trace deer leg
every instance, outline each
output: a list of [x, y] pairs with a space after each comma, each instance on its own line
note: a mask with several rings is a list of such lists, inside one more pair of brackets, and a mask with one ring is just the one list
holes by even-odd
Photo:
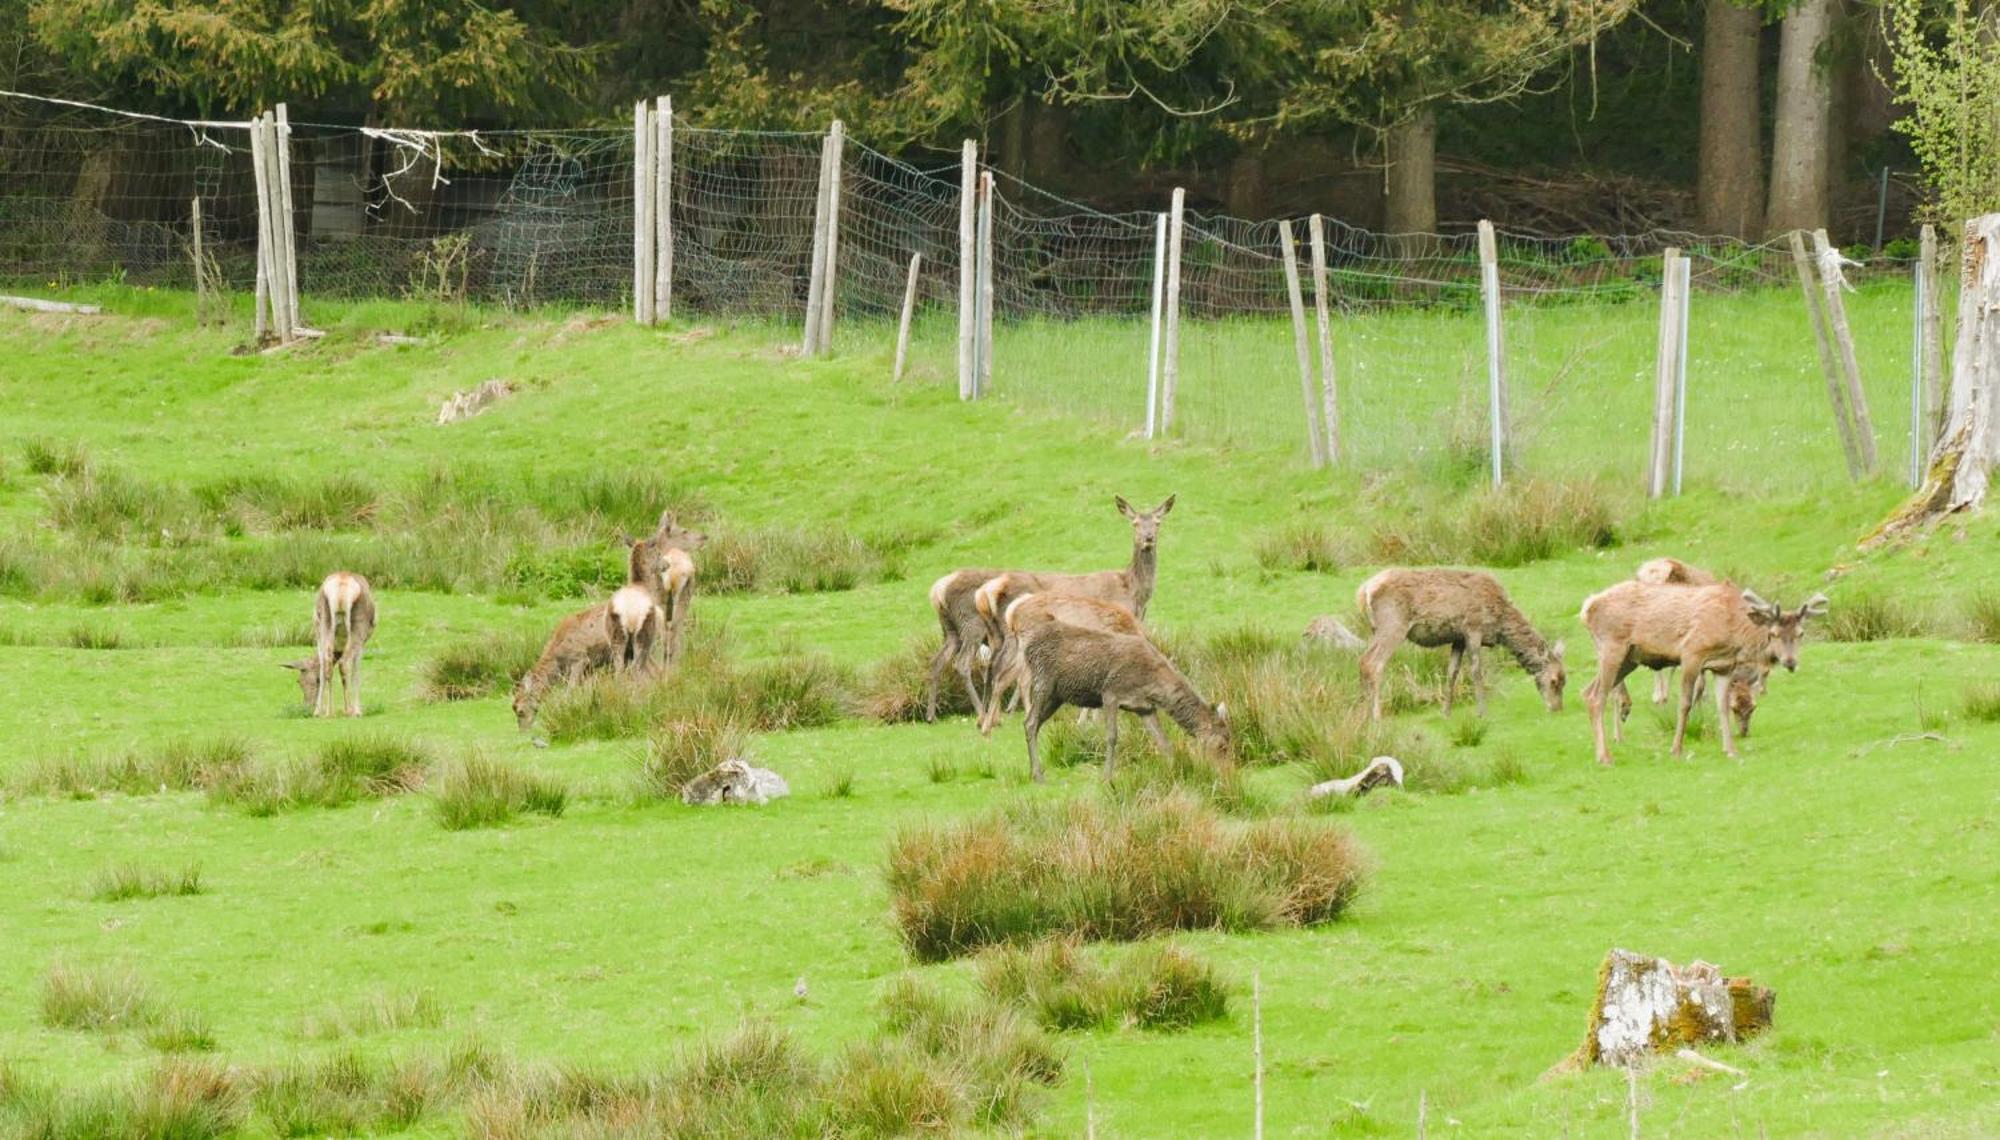
[[1474, 691], [1477, 715], [1483, 719], [1487, 711], [1487, 699], [1485, 671], [1481, 640], [1476, 633], [1468, 635], [1465, 641], [1465, 653], [1470, 660], [1468, 668], [1471, 675], [1471, 683]]
[[1364, 687], [1369, 691], [1371, 718], [1379, 721], [1382, 715], [1381, 700], [1381, 681], [1383, 671], [1396, 646], [1400, 644], [1407, 632], [1407, 624], [1396, 622], [1385, 615], [1385, 619], [1376, 624], [1370, 643], [1359, 659], [1359, 668]]
[[1662, 705], [1668, 703], [1671, 667], [1655, 671], [1652, 702], [1657, 705]]
[[349, 646], [343, 655], [339, 667], [342, 674], [342, 684], [346, 716], [362, 716], [359, 680], [364, 643], [350, 638]]
[[1108, 780], [1114, 773], [1119, 716], [1119, 709], [1107, 693], [1100, 698], [1105, 721], [1105, 761], [1103, 775]]
[[1466, 650], [1464, 643], [1455, 643], [1450, 646], [1447, 682], [1443, 698], [1443, 714], [1447, 719], [1450, 715]]
[[1617, 706], [1617, 710], [1613, 722], [1613, 740], [1618, 743], [1623, 743], [1623, 725], [1629, 717], [1632, 709], [1632, 699], [1626, 686], [1621, 684], [1616, 689], [1614, 694]]
[[1683, 660], [1676, 728], [1671, 753], [1676, 760], [1684, 757], [1684, 741], [1686, 729], [1695, 699], [1695, 691], [1702, 668], [1698, 662], [1693, 663]]
[[1161, 725], [1157, 711], [1151, 711], [1140, 715], [1141, 722], [1148, 731], [1159, 749], [1163, 757], [1171, 754], [1171, 745]]
[[1732, 714], [1730, 696], [1733, 685], [1730, 676], [1725, 674], [1715, 687], [1718, 721], [1725, 755], [1733, 759], [1738, 758], [1733, 732]]
[[1056, 706], [1045, 687], [1039, 688], [1031, 676], [1028, 681], [1029, 690], [1024, 717], [1024, 723], [1032, 777], [1037, 784], [1045, 782], [1038, 751], [1038, 734], [1042, 723]]
[[943, 641], [931, 660], [926, 689], [926, 720], [932, 722], [936, 721], [937, 701], [941, 678], [946, 665], [955, 659], [958, 646], [957, 630], [948, 627], [944, 633]]
[[1599, 674], [1585, 690], [1597, 759], [1601, 765], [1610, 766], [1612, 759], [1605, 740], [1604, 723], [1604, 706], [1614, 687], [1620, 685], [1625, 672], [1630, 668], [1624, 651], [1601, 646], [1598, 653]]
[[975, 668], [977, 664], [977, 651], [984, 641], [970, 642], [961, 637], [959, 651], [957, 657], [957, 668], [967, 691], [976, 717], [984, 717], [983, 685], [974, 676]]

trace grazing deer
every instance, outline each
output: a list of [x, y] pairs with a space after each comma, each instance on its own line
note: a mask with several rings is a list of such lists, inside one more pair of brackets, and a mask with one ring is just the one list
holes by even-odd
[[[1728, 679], [1727, 706], [1735, 720], [1737, 736], [1747, 738], [1758, 700], [1766, 689], [1767, 669], [1740, 669], [1732, 671]], [[1634, 580], [1654, 584], [1711, 585], [1727, 583], [1726, 579], [1675, 558], [1661, 557], [1642, 563], [1635, 572]], [[1620, 685], [1614, 695], [1619, 707], [1613, 725], [1613, 742], [1622, 742], [1622, 726], [1631, 713], [1632, 700], [1624, 685]], [[1653, 704], [1660, 705], [1668, 702], [1674, 666], [1654, 670]], [[1697, 681], [1695, 701], [1701, 701], [1707, 680], [1705, 673]]]
[[[621, 661], [623, 649], [609, 599], [561, 619], [536, 663], [516, 684], [512, 702], [518, 725], [524, 731], [531, 727], [542, 699], [556, 686], [570, 684], [591, 672], [614, 667]], [[677, 526], [670, 511], [662, 513], [654, 533], [638, 540], [620, 533], [628, 549], [627, 587], [643, 590], [652, 606], [660, 611], [657, 633], [646, 649], [643, 663], [650, 663], [651, 645], [665, 640], [670, 663], [679, 651], [678, 639], [691, 611], [693, 568], [685, 551], [698, 548], [707, 541], [705, 535]]]
[[325, 577], [314, 599], [315, 657], [285, 663], [284, 667], [296, 671], [305, 703], [315, 717], [332, 716], [332, 687], [328, 674], [337, 671], [342, 685], [344, 716], [362, 716], [359, 685], [359, 671], [365, 645], [376, 624], [376, 607], [369, 584], [362, 575], [339, 570]]
[[[1018, 688], [1025, 675], [1020, 648], [1023, 633], [1057, 622], [1086, 629], [1143, 636], [1145, 631], [1130, 611], [1113, 603], [1072, 595], [1043, 593], [1017, 596], [1006, 607], [1002, 622], [1003, 636], [989, 666], [992, 674], [991, 692], [979, 721], [981, 734], [990, 736], [1001, 715], [1004, 699]], [[1003, 594], [1010, 575], [1000, 575], [979, 590], [977, 596], [982, 613]]]
[[643, 586], [627, 585], [614, 592], [605, 609], [606, 635], [614, 649], [614, 660], [618, 671], [627, 673], [650, 669], [654, 650], [666, 621], [666, 614], [652, 592]]
[[1725, 754], [1736, 757], [1727, 693], [1750, 689], [1758, 677], [1778, 665], [1795, 672], [1804, 620], [1826, 613], [1827, 599], [1819, 593], [1791, 613], [1751, 592], [1726, 583], [1704, 586], [1648, 583], [1634, 580], [1619, 583], [1586, 599], [1580, 614], [1596, 645], [1598, 674], [1586, 692], [1598, 762], [1608, 766], [1612, 761], [1605, 739], [1603, 715], [1604, 703], [1635, 667], [1675, 665], [1683, 670], [1672, 756], [1683, 756], [1686, 727], [1701, 674], [1711, 672], [1732, 677], [1717, 688], [1720, 727]]
[[1361, 678], [1370, 695], [1371, 717], [1381, 719], [1381, 676], [1392, 653], [1405, 639], [1422, 647], [1450, 647], [1450, 663], [1443, 706], [1449, 716], [1462, 664], [1470, 657], [1478, 714], [1486, 712], [1485, 674], [1479, 650], [1492, 644], [1507, 649], [1535, 682], [1550, 712], [1560, 712], [1566, 679], [1561, 640], [1549, 645], [1514, 605], [1496, 579], [1482, 572], [1441, 569], [1387, 569], [1366, 580], [1357, 591], [1357, 605], [1373, 626], [1373, 635], [1359, 662]]
[[976, 607], [975, 595], [980, 586], [1004, 572], [1013, 575], [1018, 592], [1056, 592], [1091, 597], [1120, 604], [1142, 620], [1156, 581], [1158, 535], [1161, 522], [1175, 504], [1173, 494], [1151, 511], [1137, 511], [1121, 495], [1114, 499], [1117, 510], [1131, 522], [1134, 537], [1132, 559], [1125, 570], [1078, 574], [1012, 572], [987, 569], [959, 569], [940, 578], [932, 586], [929, 597], [940, 623], [943, 640], [929, 666], [925, 719], [935, 721], [940, 676], [949, 663], [964, 681], [977, 715], [984, 716], [985, 703], [980, 685], [974, 681], [974, 664], [983, 645], [990, 653], [999, 648], [998, 638]]
[[1040, 727], [1062, 705], [1103, 709], [1106, 741], [1105, 776], [1113, 774], [1119, 710], [1135, 712], [1164, 753], [1171, 749], [1157, 716], [1163, 710], [1200, 743], [1227, 755], [1233, 747], [1225, 705], [1209, 705], [1165, 655], [1142, 636], [1080, 628], [1057, 621], [1024, 632], [1021, 647], [1027, 693], [1025, 727], [1032, 777], [1038, 783], [1045, 781], [1037, 747]]

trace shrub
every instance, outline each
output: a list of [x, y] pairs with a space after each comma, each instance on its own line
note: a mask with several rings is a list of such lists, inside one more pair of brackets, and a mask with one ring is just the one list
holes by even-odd
[[667, 721], [652, 733], [642, 759], [638, 782], [640, 800], [679, 800], [683, 788], [690, 781], [724, 761], [747, 755], [750, 734], [732, 715], [700, 709], [690, 715]]
[[568, 791], [560, 781], [526, 773], [475, 752], [444, 768], [431, 795], [432, 813], [445, 830], [462, 830], [500, 825], [525, 812], [560, 817], [566, 808]]
[[1049, 938], [1026, 948], [1004, 947], [987, 951], [981, 958], [978, 975], [982, 988], [995, 1000], [1021, 1008], [1048, 1029], [1073, 1030], [1132, 1025], [1143, 1029], [1176, 1030], [1227, 1016], [1228, 989], [1210, 965], [1191, 953], [1166, 944], [1146, 945], [1101, 964], [1085, 956], [1074, 940]]
[[424, 666], [420, 689], [424, 699], [432, 701], [456, 701], [508, 695], [519, 678], [533, 667], [543, 647], [543, 637], [531, 632], [505, 633], [494, 632], [474, 640], [462, 641], [447, 646], [429, 659]]
[[2000, 722], [2000, 682], [1983, 682], [1969, 686], [1964, 695], [1964, 712], [1969, 719], [1986, 723]]
[[426, 991], [383, 989], [346, 1004], [327, 1007], [305, 1019], [302, 1029], [303, 1037], [319, 1040], [329, 1040], [416, 1028], [436, 1028], [444, 1023], [442, 1006]]
[[185, 897], [203, 894], [200, 866], [191, 864], [172, 872], [142, 866], [132, 863], [122, 863], [100, 870], [93, 878], [90, 891], [91, 897], [99, 901], [109, 902], [166, 897]]
[[997, 943], [1022, 942], [1057, 933], [1092, 940], [1133, 940], [1175, 929], [1253, 930], [1331, 921], [1360, 888], [1359, 850], [1346, 836], [1311, 820], [1271, 820], [1235, 826], [1186, 795], [1177, 794], [1130, 803], [1102, 805], [1086, 800], [1063, 805], [1025, 803], [964, 825], [906, 829], [890, 845], [888, 877], [893, 913], [907, 948], [920, 960], [939, 961]]

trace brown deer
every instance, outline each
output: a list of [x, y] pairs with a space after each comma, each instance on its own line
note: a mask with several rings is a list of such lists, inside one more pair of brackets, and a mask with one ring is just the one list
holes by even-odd
[[1381, 677], [1392, 652], [1406, 640], [1423, 647], [1450, 647], [1450, 660], [1443, 710], [1449, 716], [1462, 664], [1470, 657], [1478, 714], [1486, 712], [1485, 674], [1479, 650], [1492, 644], [1507, 649], [1533, 678], [1549, 712], [1560, 712], [1566, 679], [1561, 640], [1549, 645], [1514, 605], [1496, 579], [1482, 572], [1430, 568], [1384, 570], [1365, 581], [1357, 591], [1357, 605], [1373, 626], [1373, 635], [1359, 662], [1361, 678], [1370, 695], [1371, 717], [1381, 719]]
[[[561, 619], [535, 665], [517, 681], [512, 703], [519, 727], [524, 731], [532, 725], [541, 701], [554, 687], [573, 683], [589, 673], [617, 666], [621, 656], [609, 599]], [[669, 661], [678, 651], [677, 638], [690, 613], [692, 590], [692, 565], [684, 551], [702, 546], [707, 536], [678, 526], [670, 512], [663, 512], [654, 533], [642, 539], [620, 536], [628, 547], [628, 571], [625, 586], [641, 588], [660, 612], [660, 633], [653, 642], [668, 641]]]
[[1603, 726], [1604, 704], [1634, 667], [1676, 665], [1682, 672], [1672, 756], [1683, 756], [1686, 727], [1700, 675], [1710, 672], [1731, 676], [1717, 689], [1720, 727], [1725, 754], [1736, 757], [1727, 693], [1739, 688], [1749, 689], [1756, 677], [1779, 665], [1795, 672], [1804, 620], [1826, 613], [1827, 599], [1819, 593], [1791, 613], [1751, 592], [1726, 583], [1704, 586], [1661, 584], [1629, 580], [1587, 598], [1580, 614], [1596, 646], [1598, 674], [1586, 692], [1598, 762], [1612, 764]]
[[[1766, 689], [1767, 669], [1740, 669], [1730, 673], [1727, 704], [1736, 724], [1737, 736], [1747, 738], [1758, 700]], [[1726, 579], [1678, 559], [1663, 556], [1642, 563], [1633, 576], [1636, 581], [1658, 584], [1711, 585], [1726, 583]], [[1613, 724], [1613, 742], [1622, 742], [1622, 728], [1631, 713], [1632, 700], [1625, 686], [1620, 685], [1614, 694], [1618, 704], [1618, 712]], [[1669, 701], [1673, 666], [1654, 670], [1653, 704], [1660, 705]], [[1705, 674], [1698, 678], [1695, 699], [1698, 703], [1703, 697], [1707, 679]]]
[[342, 688], [344, 716], [362, 716], [359, 683], [359, 670], [365, 646], [376, 624], [376, 607], [368, 581], [359, 574], [338, 570], [324, 578], [314, 603], [315, 656], [283, 664], [296, 672], [305, 704], [315, 717], [332, 716], [332, 686], [328, 675], [337, 670]]
[[[1022, 633], [1058, 622], [1085, 629], [1144, 636], [1144, 629], [1130, 611], [1114, 603], [1073, 595], [1046, 593], [1021, 595], [1008, 604], [1002, 621], [1003, 636], [989, 666], [993, 678], [989, 697], [978, 723], [982, 734], [990, 736], [1001, 715], [1005, 698], [1019, 687], [1025, 675], [1020, 649]], [[977, 598], [983, 613], [1003, 592], [1010, 575], [1000, 575], [980, 589]]]
[[1092, 597], [1121, 604], [1142, 620], [1154, 588], [1157, 570], [1157, 547], [1160, 524], [1175, 504], [1173, 494], [1151, 511], [1137, 511], [1122, 496], [1114, 497], [1116, 508], [1133, 526], [1133, 553], [1127, 569], [1081, 574], [1014, 572], [990, 569], [959, 569], [939, 578], [928, 595], [941, 627], [942, 643], [931, 661], [927, 683], [926, 720], [935, 721], [939, 681], [947, 665], [952, 666], [964, 682], [977, 715], [984, 716], [985, 700], [980, 685], [974, 681], [974, 666], [983, 645], [989, 653], [999, 648], [997, 637], [977, 609], [975, 595], [980, 586], [1004, 572], [1013, 575], [1018, 592], [1054, 592]]
[[1023, 633], [1021, 650], [1027, 693], [1025, 727], [1032, 779], [1045, 782], [1037, 746], [1040, 726], [1063, 705], [1103, 709], [1106, 745], [1104, 774], [1109, 777], [1115, 769], [1118, 711], [1135, 712], [1163, 752], [1171, 748], [1157, 718], [1163, 710], [1200, 743], [1227, 755], [1233, 747], [1225, 705], [1209, 705], [1165, 655], [1142, 636], [1104, 632], [1053, 622]]
[[667, 616], [652, 592], [643, 586], [627, 585], [613, 593], [605, 610], [606, 636], [613, 648], [614, 664], [621, 673], [650, 671], [655, 646], [660, 639]]

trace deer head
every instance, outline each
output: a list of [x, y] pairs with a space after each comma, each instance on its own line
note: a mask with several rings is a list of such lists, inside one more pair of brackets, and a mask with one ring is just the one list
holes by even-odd
[[532, 674], [522, 676], [512, 693], [512, 708], [516, 717], [518, 728], [524, 732], [530, 728], [535, 717], [538, 703], [538, 687]]
[[1830, 604], [1824, 593], [1816, 593], [1796, 610], [1787, 613], [1780, 605], [1766, 601], [1752, 591], [1744, 590], [1742, 596], [1753, 622], [1765, 629], [1769, 637], [1765, 668], [1781, 665], [1789, 672], [1795, 672], [1798, 665], [1798, 651], [1805, 620], [1810, 617], [1823, 616]]
[[1543, 665], [1534, 675], [1535, 682], [1547, 709], [1552, 713], [1561, 712], [1566, 679], [1564, 660], [1565, 645], [1560, 639], [1548, 648]]
[[1173, 507], [1176, 495], [1169, 495], [1159, 506], [1149, 511], [1137, 511], [1123, 496], [1115, 496], [1114, 500], [1117, 510], [1132, 523], [1136, 547], [1142, 551], [1151, 551], [1156, 547], [1160, 523]]
[[[282, 667], [295, 671], [305, 707], [309, 712], [315, 708], [324, 679], [316, 657], [308, 657], [294, 661], [282, 663]], [[329, 666], [339, 666], [340, 654], [336, 653], [329, 660]]]

